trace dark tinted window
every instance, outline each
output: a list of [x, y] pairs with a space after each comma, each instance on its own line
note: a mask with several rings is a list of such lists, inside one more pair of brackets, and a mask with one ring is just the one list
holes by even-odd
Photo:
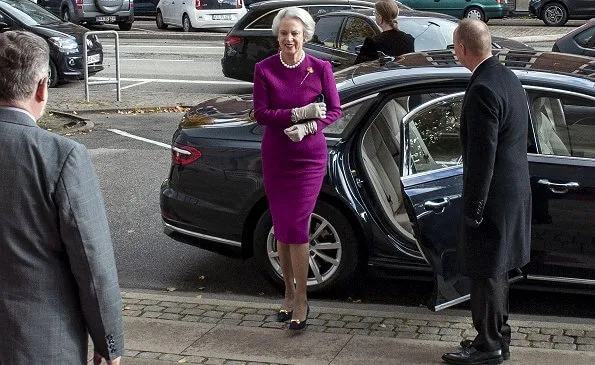
[[374, 37], [375, 35], [374, 29], [372, 27], [367, 21], [361, 18], [349, 17], [346, 23], [342, 34], [339, 49], [350, 52], [355, 54], [355, 47], [363, 44], [365, 37]]
[[324, 17], [319, 20], [316, 25], [315, 32], [313, 38], [310, 42], [317, 44], [321, 44], [330, 47], [334, 47], [337, 36], [339, 32], [344, 19], [344, 17], [336, 16], [332, 16], [328, 17]]
[[581, 46], [587, 48], [595, 49], [595, 25], [591, 27], [580, 33], [576, 36], [575, 37], [576, 42]]
[[0, 2], [0, 9], [14, 17], [23, 23], [30, 26], [51, 24], [63, 22], [61, 20], [49, 12], [28, 0], [8, 0]]
[[273, 20], [277, 14], [278, 14], [279, 10], [274, 10], [269, 13], [264, 15], [248, 26], [245, 28], [254, 29], [272, 29], [272, 26]]
[[312, 6], [308, 7], [308, 10], [310, 14], [314, 17], [322, 15], [331, 12], [336, 11], [345, 10], [349, 9], [349, 6], [342, 6], [322, 5], [315, 5], [317, 6]]

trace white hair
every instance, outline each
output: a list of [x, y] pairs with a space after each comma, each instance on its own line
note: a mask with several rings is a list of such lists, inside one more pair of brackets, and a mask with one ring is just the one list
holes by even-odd
[[309, 12], [301, 8], [297, 7], [288, 7], [280, 10], [273, 20], [272, 27], [272, 31], [275, 36], [278, 36], [279, 28], [281, 20], [285, 18], [297, 18], [303, 23], [304, 42], [307, 42], [311, 40], [313, 36], [315, 28], [315, 22]]

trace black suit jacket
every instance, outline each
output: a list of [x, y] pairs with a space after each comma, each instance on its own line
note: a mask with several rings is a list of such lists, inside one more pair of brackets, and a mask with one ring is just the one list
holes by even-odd
[[[459, 262], [463, 273], [471, 277], [493, 277], [524, 265], [529, 262], [530, 250], [531, 197], [527, 156], [528, 126], [529, 115], [525, 93], [520, 82], [514, 73], [500, 63], [497, 58], [491, 57], [478, 66], [470, 80], [463, 104], [461, 118], [461, 139], [463, 150], [463, 165], [464, 169], [462, 238], [458, 250]], [[472, 225], [473, 221], [482, 221], [477, 228]]]
[[384, 31], [373, 38], [366, 37], [354, 64], [378, 59], [377, 51], [381, 51], [386, 55], [396, 57], [407, 53], [414, 52], [414, 39], [411, 35], [401, 31], [395, 29]]

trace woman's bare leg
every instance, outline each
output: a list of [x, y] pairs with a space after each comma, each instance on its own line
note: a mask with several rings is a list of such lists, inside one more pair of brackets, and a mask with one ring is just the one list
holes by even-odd
[[292, 319], [296, 319], [302, 321], [306, 319], [307, 307], [307, 283], [309, 264], [309, 243], [302, 244], [286, 245], [290, 247], [293, 273], [295, 278], [296, 286], [295, 296], [293, 308], [293, 314]]
[[285, 287], [284, 300], [281, 308], [288, 311], [292, 311], [294, 307], [294, 301], [296, 293], [296, 289], [293, 270], [292, 265], [292, 260], [290, 247], [294, 245], [289, 245], [284, 243], [280, 241], [277, 241], [277, 250], [279, 255], [280, 265], [282, 270], [284, 283]]

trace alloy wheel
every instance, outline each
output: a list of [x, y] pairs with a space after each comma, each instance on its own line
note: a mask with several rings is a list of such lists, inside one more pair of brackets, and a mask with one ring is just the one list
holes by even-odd
[[560, 5], [554, 4], [555, 5], [551, 5], [545, 9], [545, 13], [544, 15], [547, 19], [549, 24], [557, 24], [561, 22], [564, 16], [564, 9], [562, 9]]
[[466, 18], [477, 20], [483, 20], [483, 14], [480, 9], [472, 8], [474, 9], [470, 9], [467, 13]]
[[[328, 220], [319, 215], [313, 213], [311, 216], [310, 227], [309, 248], [309, 263], [308, 286], [317, 285], [329, 280], [337, 271], [339, 268], [343, 254], [341, 241], [337, 231]], [[274, 228], [272, 227], [269, 232], [266, 245], [267, 255], [270, 263], [279, 277], [282, 277], [282, 272], [279, 260], [276, 241], [274, 237]]]

